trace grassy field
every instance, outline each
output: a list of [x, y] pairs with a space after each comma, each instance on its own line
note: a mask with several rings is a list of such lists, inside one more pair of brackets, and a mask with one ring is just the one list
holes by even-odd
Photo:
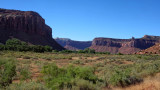
[[[62, 53], [54, 53], [48, 52], [44, 53], [24, 52], [5, 51], [1, 51], [0, 54], [0, 80], [0, 88], [5, 90], [160, 90], [160, 55], [117, 55], [97, 54], [84, 54], [72, 53], [68, 54]], [[2, 78], [5, 77], [9, 77], [9, 73], [5, 73], [5, 64], [9, 66], [13, 66], [13, 68], [15, 64], [15, 69], [16, 73], [11, 76], [12, 83], [8, 79]], [[10, 84], [6, 84], [6, 80], [8, 80]], [[7, 71], [10, 72], [12, 71]]]

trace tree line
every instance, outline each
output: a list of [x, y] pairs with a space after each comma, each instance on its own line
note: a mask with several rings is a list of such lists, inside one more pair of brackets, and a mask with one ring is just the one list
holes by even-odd
[[48, 46], [49, 45], [44, 46], [40, 45], [30, 45], [27, 43], [14, 38], [15, 39], [8, 39], [5, 44], [0, 44], [0, 50], [4, 50], [19, 51], [27, 51], [40, 52], [40, 53], [45, 52], [52, 52], [52, 47]]
[[91, 54], [110, 54], [110, 52], [97, 52], [93, 49], [87, 48], [83, 50], [72, 51], [70, 50], [64, 50], [60, 51], [54, 50], [54, 52], [59, 53], [78, 53]]
[[[1, 44], [0, 42], [0, 51], [4, 50], [17, 51], [30, 51], [42, 53], [45, 52], [52, 52], [52, 48], [53, 47], [47, 46], [49, 45], [44, 46], [40, 45], [30, 45], [27, 43], [19, 40], [19, 39], [14, 38], [12, 39], [8, 39], [5, 44]], [[83, 53], [98, 54], [111, 54], [108, 52], [96, 52], [95, 50], [88, 48], [87, 48], [83, 50], [74, 51], [68, 50], [57, 51], [59, 50], [54, 50], [53, 52], [58, 53]]]

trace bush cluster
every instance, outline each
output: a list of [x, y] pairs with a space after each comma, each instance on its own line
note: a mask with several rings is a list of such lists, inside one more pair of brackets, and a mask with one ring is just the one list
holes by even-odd
[[96, 50], [87, 48], [83, 50], [74, 51], [68, 50], [64, 50], [60, 51], [54, 50], [54, 52], [55, 52], [58, 53], [56, 52], [61, 53], [78, 53], [91, 54], [111, 54], [108, 52], [96, 52], [94, 51]]
[[[71, 65], [66, 68], [59, 68], [55, 65], [57, 64], [51, 64], [44, 66], [42, 72], [43, 73], [45, 77], [44, 79], [46, 84], [48, 88], [50, 88], [54, 90], [60, 90], [65, 88], [69, 89], [78, 88], [81, 90], [92, 90], [96, 88], [95, 86], [97, 83], [98, 82], [102, 82], [102, 80], [98, 79], [98, 77], [94, 74], [94, 70], [93, 68], [85, 67], [75, 67]], [[92, 84], [90, 85], [92, 86], [88, 85], [81, 85], [80, 86], [79, 81], [83, 81], [84, 82]]]
[[111, 84], [115, 86], [119, 86], [123, 87], [134, 84], [138, 83], [142, 81], [142, 79], [137, 77], [130, 74], [131, 72], [131, 70], [130, 69], [126, 69], [124, 70], [116, 70], [114, 71], [112, 76], [110, 78], [110, 82], [109, 80], [110, 84]]
[[[108, 64], [103, 67], [98, 67], [94, 66], [99, 69], [95, 69], [98, 71], [99, 70], [102, 72], [98, 75], [101, 77], [102, 77], [105, 82], [109, 85], [124, 87], [135, 84], [142, 82], [144, 78], [151, 75], [155, 75], [156, 73], [160, 72], [160, 62], [158, 58], [159, 58], [159, 56], [155, 56], [154, 59], [153, 58], [153, 56], [147, 56], [149, 58], [149, 57], [152, 58], [152, 59], [148, 60], [143, 59], [141, 60], [135, 60], [133, 61], [137, 63], [131, 64], [117, 64], [119, 65], [113, 64], [110, 65]], [[124, 56], [120, 56], [117, 58], [124, 58]], [[116, 61], [112, 62], [113, 63], [114, 63], [119, 60], [114, 60]], [[146, 56], [142, 56], [141, 58], [146, 57]], [[132, 56], [131, 58], [133, 58]]]
[[48, 46], [34, 45], [29, 45], [25, 42], [23, 42], [17, 39], [10, 39], [8, 40], [7, 40], [5, 45], [1, 44], [0, 45], [0, 50], [5, 50], [20, 51], [27, 51], [40, 52], [40, 53], [43, 52], [51, 52], [52, 51], [52, 47]]
[[[11, 85], [6, 87], [4, 90], [51, 90], [44, 86], [42, 83], [38, 83], [34, 81], [31, 81], [31, 82], [20, 82], [20, 83], [13, 83], [13, 84], [11, 84]], [[3, 90], [3, 89], [2, 89]]]
[[83, 50], [79, 50], [78, 53], [95, 53], [95, 50], [87, 48]]
[[16, 74], [16, 66], [14, 62], [14, 60], [10, 59], [12, 60], [8, 59], [0, 58], [0, 87], [5, 87], [12, 83], [12, 80], [13, 78]]
[[[68, 50], [64, 50], [58, 52], [60, 53], [91, 53], [89, 54], [94, 53], [96, 53], [95, 50], [87, 48], [83, 50], [74, 51]], [[53, 52], [57, 52], [59, 51], [55, 51]]]

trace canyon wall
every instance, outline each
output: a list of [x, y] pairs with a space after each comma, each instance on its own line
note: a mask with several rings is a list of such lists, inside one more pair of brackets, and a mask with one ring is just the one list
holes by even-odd
[[37, 13], [32, 11], [24, 11], [14, 10], [0, 9], [0, 41], [1, 43], [5, 43], [6, 41], [7, 40], [11, 38], [16, 38], [31, 44], [38, 45], [48, 45], [52, 47], [54, 49], [59, 50], [63, 50], [64, 48], [57, 43], [52, 37], [52, 30], [49, 26], [45, 24], [45, 20]]

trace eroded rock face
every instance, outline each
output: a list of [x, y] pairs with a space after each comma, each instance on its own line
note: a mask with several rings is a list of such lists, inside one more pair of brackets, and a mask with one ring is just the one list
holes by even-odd
[[[154, 45], [155, 45], [155, 43], [159, 42], [160, 39], [159, 36], [153, 36], [146, 35], [142, 38], [138, 39], [131, 38], [133, 39], [120, 39], [104, 38], [96, 38], [94, 39], [90, 48], [93, 49], [94, 49], [98, 52], [109, 52], [114, 54], [115, 53], [131, 54], [135, 53], [139, 51], [150, 47]], [[147, 36], [147, 38], [145, 37]]]
[[142, 50], [136, 53], [137, 54], [160, 54], [160, 43], [156, 43], [155, 45], [144, 50]]
[[5, 43], [5, 41], [9, 39], [10, 38], [17, 38], [21, 40], [32, 44], [41, 45], [48, 45], [53, 47], [53, 49], [61, 50], [64, 48], [55, 42], [55, 41], [52, 37], [52, 29], [48, 26], [45, 24], [45, 20], [37, 13], [32, 11], [24, 11], [14, 10], [0, 9], [0, 42]]
[[91, 45], [92, 41], [75, 41], [70, 39], [64, 38], [56, 38], [55, 40], [62, 46], [67, 49], [70, 50], [82, 50], [86, 48], [89, 48]]

